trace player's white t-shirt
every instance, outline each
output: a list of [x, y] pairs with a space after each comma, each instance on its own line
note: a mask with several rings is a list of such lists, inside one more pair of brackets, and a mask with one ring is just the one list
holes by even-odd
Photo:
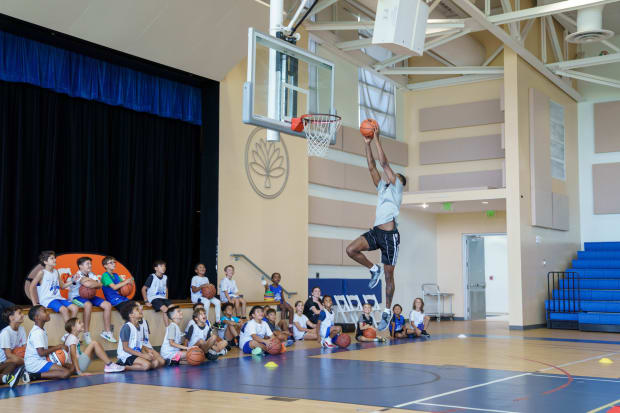
[[160, 353], [164, 359], [172, 359], [175, 355], [175, 354], [181, 350], [170, 345], [170, 340], [173, 340], [176, 344], [181, 345], [183, 336], [181, 330], [177, 324], [172, 321], [166, 329], [166, 333], [162, 344]]
[[47, 307], [51, 301], [58, 299], [60, 300], [64, 300], [60, 293], [60, 287], [58, 279], [59, 275], [57, 270], [55, 268], [51, 273], [43, 268], [43, 275], [39, 286], [37, 286], [37, 291], [40, 305]]
[[228, 301], [226, 297], [225, 292], [229, 292], [228, 293], [230, 297], [238, 297], [238, 289], [235, 280], [225, 277], [220, 283], [220, 299], [222, 303], [226, 303]]
[[262, 321], [259, 323], [252, 319], [245, 324], [241, 331], [239, 342], [240, 349], [243, 349], [244, 345], [248, 342], [252, 340], [252, 335], [256, 334], [257, 335], [262, 338], [268, 337], [273, 335], [273, 334], [267, 323]]
[[326, 309], [322, 309], [319, 315], [319, 320], [321, 321], [320, 326], [320, 337], [325, 338], [328, 336], [327, 332], [328, 328], [334, 325], [335, 314], [333, 311], [329, 311]]
[[297, 323], [302, 327], [307, 328], [307, 326], [308, 318], [304, 315], [302, 314], [301, 316], [295, 313], [293, 321], [294, 321], [293, 328], [294, 338], [295, 340], [299, 340], [303, 339], [303, 338], [306, 333], [306, 331], [302, 331], [298, 329], [295, 323]]
[[421, 311], [412, 310], [409, 317], [410, 322], [412, 322], [414, 326], [418, 327], [417, 326], [422, 323], [423, 325], [424, 319], [424, 313], [420, 312]]
[[121, 329], [119, 334], [119, 338], [117, 348], [117, 356], [120, 361], [125, 362], [127, 358], [132, 355], [124, 351], [123, 346], [123, 341], [127, 342], [129, 347], [135, 351], [140, 352], [142, 347], [142, 342], [140, 334], [138, 329], [130, 322], [126, 322]]
[[21, 347], [25, 345], [27, 340], [26, 333], [24, 327], [20, 325], [17, 330], [13, 330], [10, 326], [6, 326], [0, 333], [0, 364], [6, 361], [5, 349], [12, 350], [18, 347]]
[[194, 320], [190, 320], [187, 325], [185, 331], [185, 336], [188, 340], [187, 346], [190, 347], [194, 346], [200, 339], [205, 341], [209, 338], [210, 334], [210, 323], [207, 321], [203, 327], [198, 326], [198, 325]]
[[99, 281], [97, 277], [94, 273], [90, 272], [85, 276], [79, 269], [72, 277], [73, 284], [69, 287], [68, 292], [68, 296], [69, 300], [73, 300], [74, 298], [79, 297], [79, 289], [81, 286], [81, 280], [83, 277], [87, 277], [95, 281]]
[[[191, 282], [191, 287], [201, 287], [204, 285], [209, 284], [209, 280], [207, 276], [203, 277], [197, 275], [192, 277]], [[202, 296], [202, 294], [201, 290], [198, 290], [198, 292], [194, 293], [190, 287], [191, 300], [193, 303], [197, 303]]]
[[74, 335], [69, 333], [65, 333], [61, 339], [62, 342], [66, 345], [68, 349], [67, 354], [67, 363], [73, 362], [71, 360], [71, 350], [70, 352], [71, 345], [76, 345], [76, 353], [78, 357], [82, 354], [80, 344], [79, 338]]
[[167, 277], [164, 273], [161, 278], [154, 274], [151, 274], [144, 283], [147, 288], [147, 301], [151, 303], [154, 299], [165, 299], [167, 290]]
[[48, 339], [47, 332], [36, 325], [34, 325], [28, 336], [25, 354], [25, 364], [26, 370], [30, 373], [38, 373], [48, 362], [45, 357], [40, 356], [38, 353], [37, 348], [41, 348], [48, 349]]

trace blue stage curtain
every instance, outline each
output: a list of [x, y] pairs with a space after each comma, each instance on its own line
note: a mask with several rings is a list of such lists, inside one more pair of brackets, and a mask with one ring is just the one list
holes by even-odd
[[201, 89], [116, 65], [0, 31], [0, 80], [11, 82], [20, 82], [32, 84], [74, 97], [97, 101], [112, 105], [196, 124], [201, 124]]

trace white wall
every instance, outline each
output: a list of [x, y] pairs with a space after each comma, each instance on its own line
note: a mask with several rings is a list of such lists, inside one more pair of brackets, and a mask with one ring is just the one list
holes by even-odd
[[581, 242], [600, 241], [620, 241], [620, 214], [593, 214], [592, 164], [620, 162], [620, 152], [610, 153], [594, 153], [594, 103], [606, 101], [620, 100], [620, 89], [606, 88], [615, 90], [615, 96], [611, 95], [612, 91], [606, 91], [603, 98], [597, 100], [593, 99], [589, 101], [578, 104], [579, 144], [580, 213], [581, 231]]
[[507, 235], [490, 235], [484, 237], [485, 274], [486, 284], [486, 313], [509, 313], [508, 298], [508, 275], [507, 252]]

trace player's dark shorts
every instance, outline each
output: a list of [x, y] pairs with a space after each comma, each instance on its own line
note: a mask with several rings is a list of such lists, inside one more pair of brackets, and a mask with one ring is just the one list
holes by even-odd
[[386, 231], [374, 226], [374, 228], [363, 234], [364, 238], [367, 240], [369, 247], [369, 251], [380, 249], [382, 253], [381, 260], [382, 264], [392, 265], [392, 266], [396, 265], [400, 241], [400, 236], [397, 227], [390, 231]]
[[151, 301], [152, 306], [153, 308], [156, 312], [160, 310], [162, 306], [170, 307], [172, 303], [171, 302], [170, 300], [163, 298], [165, 299], [160, 298], [156, 298]]

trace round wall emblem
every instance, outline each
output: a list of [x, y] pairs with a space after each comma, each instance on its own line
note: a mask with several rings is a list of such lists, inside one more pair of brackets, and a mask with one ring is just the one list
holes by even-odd
[[289, 171], [289, 158], [286, 146], [283, 140], [276, 142], [268, 142], [266, 139], [266, 129], [257, 127], [250, 134], [246, 143], [245, 158], [245, 167], [247, 176], [250, 184], [256, 193], [260, 196], [267, 199], [273, 199], [279, 196], [283, 191], [287, 183]]

